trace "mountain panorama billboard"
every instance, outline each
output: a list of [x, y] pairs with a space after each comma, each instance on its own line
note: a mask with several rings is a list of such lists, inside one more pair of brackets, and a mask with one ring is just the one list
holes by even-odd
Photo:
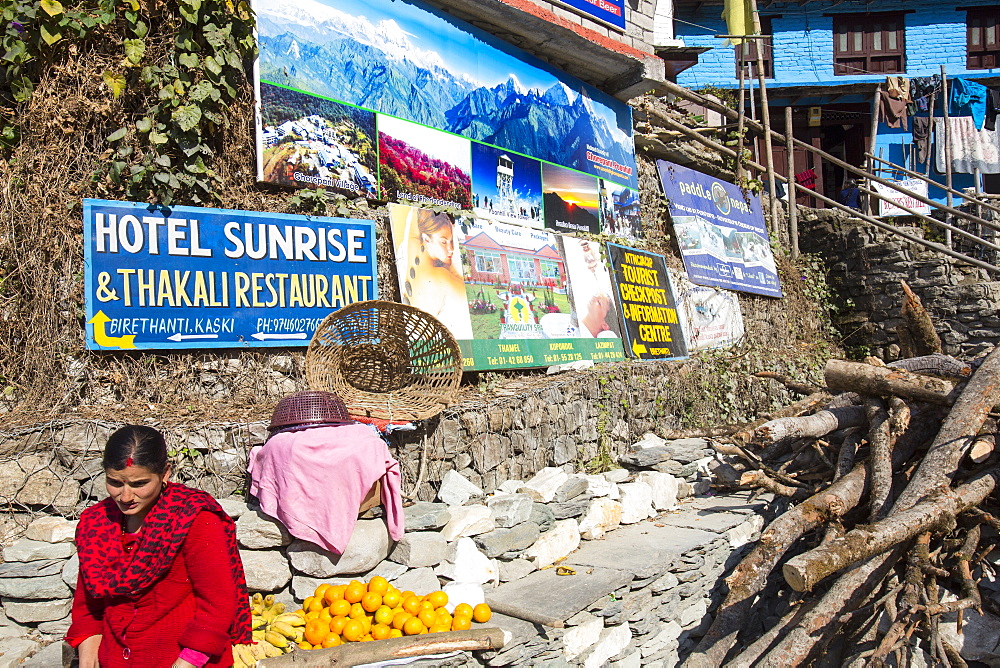
[[412, 206], [446, 206], [473, 210], [476, 216], [490, 221], [568, 232], [603, 232], [631, 238], [638, 227], [639, 212], [631, 111], [625, 104], [460, 21], [414, 1], [370, 0], [255, 0], [260, 51], [259, 74], [258, 177], [263, 181], [293, 186], [320, 186]]

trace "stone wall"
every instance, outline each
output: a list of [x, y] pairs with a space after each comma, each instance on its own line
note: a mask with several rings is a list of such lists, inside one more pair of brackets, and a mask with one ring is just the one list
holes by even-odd
[[[829, 210], [804, 210], [800, 222], [800, 247], [803, 252], [820, 254], [829, 266], [828, 280], [844, 307], [837, 323], [844, 336], [843, 346], [874, 354], [888, 361], [896, 359], [900, 353], [896, 327], [901, 324], [902, 289], [899, 282], [904, 279], [919, 297], [932, 318], [946, 353], [965, 358], [974, 357], [991, 348], [1000, 338], [1000, 285], [985, 271], [904, 240], [860, 221]], [[906, 227], [907, 232], [923, 237], [923, 229]]]
[[[495, 613], [490, 623], [511, 633], [503, 650], [462, 656], [458, 665], [518, 666], [523, 665], [674, 666], [711, 624], [711, 612], [722, 598], [721, 581], [759, 531], [772, 510], [766, 501], [751, 501], [745, 492], [723, 497], [708, 496], [711, 470], [720, 464], [707, 439], [664, 440], [648, 433], [620, 458], [621, 467], [602, 474], [577, 474], [570, 466], [544, 468], [528, 480], [504, 480], [490, 496], [454, 470], [445, 475], [434, 502], [418, 502], [404, 509], [407, 531], [397, 543], [390, 541], [378, 509], [360, 521], [342, 556], [291, 536], [280, 523], [234, 497], [220, 500], [225, 510], [236, 520], [237, 536], [250, 590], [270, 593], [294, 610], [323, 582], [338, 584], [382, 575], [400, 589], [425, 594], [443, 588], [453, 604], [489, 602]], [[22, 658], [56, 642], [69, 626], [70, 599], [77, 583], [78, 561], [72, 539], [76, 523], [57, 516], [35, 518], [24, 537], [4, 549], [0, 573], [0, 651]], [[53, 652], [31, 658], [27, 665], [43, 666]]]

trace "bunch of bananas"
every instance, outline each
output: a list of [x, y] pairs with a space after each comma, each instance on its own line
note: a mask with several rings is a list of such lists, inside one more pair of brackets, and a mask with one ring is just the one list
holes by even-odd
[[233, 646], [234, 668], [249, 668], [256, 665], [257, 660], [279, 656], [293, 650], [298, 642], [303, 641], [305, 621], [304, 611], [285, 612], [285, 604], [274, 601], [273, 595], [262, 596], [259, 592], [251, 596], [252, 624], [252, 636], [255, 644]]

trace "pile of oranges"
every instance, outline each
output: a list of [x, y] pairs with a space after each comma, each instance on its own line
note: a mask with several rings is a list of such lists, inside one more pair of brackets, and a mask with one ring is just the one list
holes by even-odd
[[438, 632], [470, 629], [473, 621], [484, 623], [493, 615], [488, 605], [480, 603], [474, 607], [464, 603], [455, 606], [453, 615], [447, 611], [448, 595], [442, 591], [436, 591], [421, 597], [410, 591], [401, 592], [390, 585], [385, 578], [375, 576], [367, 584], [354, 580], [345, 585], [320, 584], [313, 595], [306, 598], [299, 612], [306, 620], [303, 640], [297, 644], [300, 649], [313, 649], [334, 647], [346, 642], [369, 641]]

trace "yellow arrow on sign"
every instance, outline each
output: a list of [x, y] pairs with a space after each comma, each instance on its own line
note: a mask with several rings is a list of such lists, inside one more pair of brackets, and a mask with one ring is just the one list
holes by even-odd
[[639, 344], [637, 340], [633, 339], [632, 349], [633, 353], [638, 357], [642, 354], [647, 353], [647, 349], [645, 345]]
[[105, 329], [105, 324], [111, 320], [103, 311], [98, 311], [92, 319], [87, 323], [93, 325], [94, 339], [99, 346], [106, 347], [115, 347], [123, 349], [135, 349], [134, 341], [135, 335], [128, 335], [117, 337], [107, 336]]

